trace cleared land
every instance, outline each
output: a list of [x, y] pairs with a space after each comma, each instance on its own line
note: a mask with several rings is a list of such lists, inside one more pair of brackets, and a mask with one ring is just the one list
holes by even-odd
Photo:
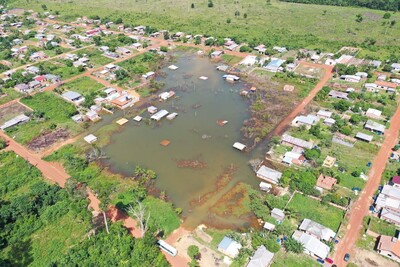
[[[344, 215], [344, 211], [339, 209], [320, 202], [316, 200], [300, 194], [296, 193], [290, 202], [287, 208], [291, 213], [297, 216], [301, 219], [307, 218], [315, 221], [319, 223], [336, 231], [339, 227]], [[311, 210], [310, 207], [314, 207]]]
[[65, 84], [59, 88], [62, 90], [68, 90], [77, 92], [83, 95], [94, 93], [98, 91], [103, 88], [105, 86], [88, 77], [84, 76]]
[[[42, 5], [46, 4], [49, 10], [60, 11], [61, 17], [67, 20], [73, 20], [77, 16], [87, 16], [96, 15], [113, 19], [120, 17], [127, 23], [150, 25], [157, 28], [223, 37], [234, 37], [242, 41], [253, 41], [276, 45], [303, 46], [303, 47], [335, 49], [340, 47], [340, 42], [350, 45], [364, 41], [367, 37], [376, 39], [379, 45], [386, 45], [386, 50], [396, 51], [398, 48], [396, 40], [393, 36], [399, 36], [399, 26], [389, 27], [382, 25], [384, 11], [359, 8], [311, 5], [286, 3], [273, 0], [269, 3], [263, 0], [246, 0], [239, 2], [220, 0], [213, 1], [215, 7], [207, 8], [207, 1], [194, 0], [190, 2], [181, 0], [176, 1], [162, 0], [145, 0], [132, 1], [124, 0], [110, 1], [104, 0], [58, 1], [44, 0], [39, 2], [20, 0], [11, 2], [12, 6], [42, 11]], [[359, 23], [355, 21], [357, 13], [363, 15], [363, 21]], [[391, 20], [400, 20], [400, 14], [392, 14]], [[236, 10], [241, 15], [235, 16]], [[226, 22], [229, 17], [231, 22]], [[195, 8], [191, 8], [192, 2]]]

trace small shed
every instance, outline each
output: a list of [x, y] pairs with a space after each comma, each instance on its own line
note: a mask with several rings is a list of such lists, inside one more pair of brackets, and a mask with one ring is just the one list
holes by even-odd
[[275, 219], [279, 222], [282, 222], [284, 220], [285, 216], [284, 212], [283, 211], [283, 210], [277, 208], [273, 208], [271, 212], [271, 217]]
[[373, 136], [371, 135], [366, 134], [359, 132], [358, 132], [355, 137], [360, 140], [368, 142], [371, 142], [373, 140]]
[[128, 121], [126, 118], [121, 118], [120, 120], [116, 121], [117, 124], [122, 125], [126, 124]]
[[275, 225], [271, 223], [267, 222], [265, 222], [263, 228], [269, 231], [273, 231], [275, 229]]
[[84, 140], [88, 143], [91, 144], [97, 141], [97, 137], [92, 134], [87, 135], [85, 138], [84, 136]]
[[137, 116], [133, 118], [134, 121], [139, 122], [143, 119], [141, 116]]
[[233, 145], [233, 147], [241, 151], [243, 151], [246, 147], [247, 146], [243, 144], [238, 142], [235, 142]]

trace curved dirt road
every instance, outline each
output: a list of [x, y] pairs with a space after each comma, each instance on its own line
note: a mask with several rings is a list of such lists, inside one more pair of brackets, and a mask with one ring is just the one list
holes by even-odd
[[310, 66], [316, 68], [323, 68], [325, 71], [323, 78], [319, 81], [306, 98], [304, 98], [302, 102], [298, 105], [296, 107], [291, 113], [282, 120], [272, 132], [269, 136], [281, 135], [290, 124], [296, 116], [298, 116], [304, 109], [313, 99], [315, 96], [331, 78], [333, 74], [332, 72], [333, 68], [332, 66], [324, 65], [301, 61], [303, 62], [299, 63], [306, 66]]
[[369, 178], [364, 189], [360, 195], [359, 199], [354, 204], [351, 208], [349, 222], [344, 236], [340, 241], [336, 249], [336, 252], [334, 257], [334, 261], [337, 266], [342, 267], [346, 266], [347, 264], [343, 259], [346, 253], [351, 253], [353, 248], [362, 228], [363, 219], [369, 212], [369, 207], [372, 203], [372, 198], [380, 183], [381, 176], [385, 168], [388, 157], [390, 156], [391, 150], [397, 143], [400, 126], [400, 106], [398, 106], [396, 112], [392, 118], [390, 128], [385, 131], [384, 141], [377, 155], [373, 161], [369, 174]]

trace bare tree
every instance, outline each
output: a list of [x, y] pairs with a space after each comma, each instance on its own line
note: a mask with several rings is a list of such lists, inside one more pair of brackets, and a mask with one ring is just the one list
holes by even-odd
[[148, 229], [148, 224], [150, 217], [150, 213], [147, 212], [145, 207], [144, 207], [140, 201], [137, 201], [137, 205], [135, 207], [131, 206], [129, 206], [128, 211], [138, 222], [139, 223], [142, 234], [142, 238], [143, 237]]

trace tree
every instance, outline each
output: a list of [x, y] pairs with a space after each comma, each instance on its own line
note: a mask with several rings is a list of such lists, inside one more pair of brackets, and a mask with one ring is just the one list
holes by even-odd
[[128, 213], [129, 213], [138, 221], [139, 225], [142, 234], [142, 238], [144, 236], [148, 229], [148, 225], [150, 217], [150, 213], [147, 213], [146, 209], [139, 200], [137, 203], [136, 207], [130, 206], [128, 209]]
[[200, 257], [200, 251], [198, 246], [194, 245], [190, 245], [188, 248], [188, 252], [187, 250], [188, 255], [191, 259], [198, 260]]
[[209, 0], [208, 3], [208, 7], [211, 8], [215, 5], [213, 3], [212, 0]]
[[351, 106], [350, 102], [347, 101], [342, 99], [335, 103], [333, 105], [335, 109], [340, 111], [343, 112], [347, 111], [350, 107]]
[[361, 23], [363, 20], [363, 18], [361, 14], [357, 14], [356, 17], [356, 22]]
[[243, 16], [244, 19], [247, 19], [247, 13], [244, 13]]
[[319, 158], [321, 153], [321, 151], [320, 150], [316, 148], [311, 148], [313, 149], [309, 149], [304, 153], [304, 157], [305, 155], [306, 159], [311, 160], [315, 160]]
[[164, 53], [168, 52], [168, 47], [164, 46], [160, 46], [160, 51], [162, 52], [166, 52]]
[[231, 19], [229, 17], [226, 21], [226, 23], [230, 24], [231, 23]]
[[290, 237], [284, 242], [284, 246], [288, 252], [292, 252], [298, 254], [303, 253], [304, 249], [304, 248], [303, 244], [291, 237]]
[[386, 12], [383, 16], [384, 19], [390, 19], [391, 15], [389, 12]]
[[193, 9], [195, 8], [195, 4], [193, 2], [191, 5], [192, 10]]

